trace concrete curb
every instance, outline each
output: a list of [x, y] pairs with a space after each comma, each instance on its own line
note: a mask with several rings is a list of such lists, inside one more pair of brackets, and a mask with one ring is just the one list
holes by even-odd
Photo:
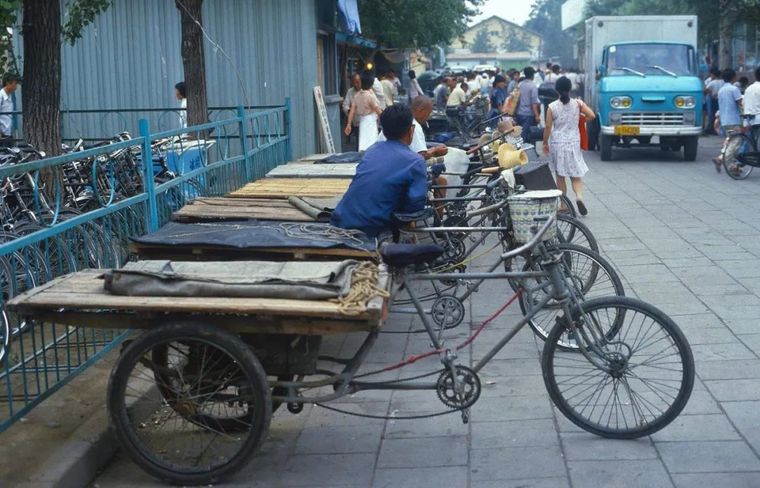
[[66, 442], [59, 446], [46, 461], [42, 463], [26, 484], [19, 485], [22, 488], [80, 488], [88, 486], [96, 477], [98, 472], [114, 455], [118, 447], [115, 439], [109, 429], [105, 405], [102, 409], [76, 429]]

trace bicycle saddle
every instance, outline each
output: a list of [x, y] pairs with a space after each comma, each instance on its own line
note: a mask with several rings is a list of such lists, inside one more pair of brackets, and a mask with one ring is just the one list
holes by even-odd
[[437, 245], [433, 244], [389, 244], [380, 248], [380, 253], [385, 263], [393, 267], [406, 266], [433, 262], [444, 253], [444, 249]]

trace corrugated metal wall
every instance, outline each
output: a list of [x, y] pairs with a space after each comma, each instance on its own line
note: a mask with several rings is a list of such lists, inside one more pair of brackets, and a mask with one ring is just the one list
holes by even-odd
[[[315, 151], [316, 131], [312, 88], [316, 83], [316, 10], [314, 0], [204, 0], [204, 25], [210, 37], [221, 49], [208, 42], [205, 47], [209, 105], [213, 106], [262, 105], [282, 104], [287, 96], [292, 100], [292, 138], [294, 157]], [[173, 85], [183, 79], [180, 52], [180, 19], [174, 0], [113, 0], [113, 5], [85, 30], [83, 37], [75, 46], [65, 46], [63, 50], [62, 109], [121, 109], [177, 106]], [[107, 135], [125, 129], [136, 132], [136, 119], [146, 114], [124, 115], [72, 115], [64, 117], [65, 137], [80, 137], [97, 133]], [[164, 129], [176, 123], [176, 118], [169, 114], [152, 116], [154, 127]]]

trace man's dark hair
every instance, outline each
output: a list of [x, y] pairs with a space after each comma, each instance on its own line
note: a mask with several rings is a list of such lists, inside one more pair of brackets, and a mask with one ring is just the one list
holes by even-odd
[[552, 68], [552, 62], [547, 62], [546, 65], [547, 68]]
[[743, 76], [739, 78], [739, 83], [743, 85], [745, 85], [749, 84], [749, 79], [747, 76]]
[[5, 73], [2, 79], [3, 86], [6, 86], [14, 82], [18, 82], [22, 81], [18, 74], [12, 73]]
[[759, 66], [755, 69], [754, 73], [755, 79], [756, 82], [760, 82], [760, 66]]
[[525, 67], [523, 71], [526, 79], [533, 79], [535, 75], [535, 70], [533, 67], [529, 66]]
[[408, 73], [409, 78], [411, 79], [415, 79], [416, 77], [416, 72], [413, 70], [409, 70]]
[[364, 90], [368, 90], [372, 88], [374, 84], [375, 76], [374, 72], [370, 70], [364, 70], [361, 75], [361, 88]]
[[552, 66], [552, 72], [555, 74], [559, 74], [561, 70], [561, 69], [560, 65], [556, 64]]
[[727, 68], [722, 71], [721, 76], [723, 80], [727, 83], [728, 83], [732, 82], [736, 75], [736, 73], [733, 69]]
[[186, 98], [186, 86], [184, 81], [175, 84], [175, 88], [183, 98]]
[[383, 128], [383, 132], [387, 140], [398, 140], [406, 134], [413, 123], [413, 118], [411, 110], [407, 106], [399, 104], [394, 104], [385, 109], [380, 116], [380, 121]]
[[717, 68], [711, 68], [710, 71], [711, 74], [718, 77], [721, 76], [721, 71]]
[[506, 81], [507, 81], [505, 77], [500, 75], [496, 75], [494, 79], [493, 84], [495, 85], [502, 82], [506, 83]]

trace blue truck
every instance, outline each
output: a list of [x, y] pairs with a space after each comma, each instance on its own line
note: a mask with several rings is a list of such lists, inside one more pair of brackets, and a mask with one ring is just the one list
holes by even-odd
[[703, 84], [699, 76], [699, 63], [697, 53], [697, 16], [601, 16], [586, 20], [585, 51], [585, 99], [597, 114], [597, 120], [588, 128], [591, 141], [598, 141], [602, 161], [611, 161], [614, 149], [658, 145], [662, 151], [683, 151], [684, 160], [694, 161], [697, 155], [698, 139], [702, 129]]

